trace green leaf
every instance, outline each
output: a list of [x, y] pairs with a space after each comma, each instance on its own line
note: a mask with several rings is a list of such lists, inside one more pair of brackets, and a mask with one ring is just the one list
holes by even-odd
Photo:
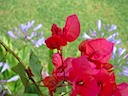
[[24, 86], [25, 86], [27, 82], [27, 78], [25, 69], [23, 68], [21, 64], [19, 64], [12, 68], [13, 71], [20, 75], [21, 79], [22, 82]]
[[39, 96], [39, 95], [31, 93], [26, 93], [21, 96]]
[[64, 86], [65, 87], [60, 87], [56, 89], [56, 92], [60, 94], [60, 93], [65, 92], [66, 92], [66, 87]]
[[53, 50], [49, 50], [49, 61], [48, 68], [48, 72], [50, 75], [52, 70], [53, 70], [52, 57], [53, 52], [54, 54]]
[[30, 58], [29, 62], [30, 68], [34, 76], [39, 77], [41, 77], [42, 66], [40, 61], [39, 60], [38, 56], [35, 55], [33, 51], [32, 50], [30, 54]]
[[28, 85], [26, 88], [26, 92], [24, 93], [31, 93], [35, 94], [35, 93], [39, 95], [39, 93], [35, 85]]
[[6, 49], [5, 51], [4, 47], [2, 48], [1, 44], [0, 47], [0, 60], [4, 57], [5, 53]]
[[[56, 89], [56, 93], [62, 94], [60, 93], [65, 92], [66, 92], [66, 86], [61, 87], [57, 88]], [[63, 82], [62, 80], [61, 82], [60, 82], [57, 84], [58, 86], [64, 83]]]

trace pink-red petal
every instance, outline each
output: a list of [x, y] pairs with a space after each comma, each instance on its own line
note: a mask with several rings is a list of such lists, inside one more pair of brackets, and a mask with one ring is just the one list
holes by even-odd
[[65, 26], [63, 30], [64, 30], [64, 33], [66, 36], [67, 41], [70, 42], [74, 41], [79, 35], [80, 33], [80, 23], [76, 15], [74, 14], [72, 15], [71, 15], [67, 18]]
[[54, 35], [45, 40], [46, 46], [51, 49], [56, 49], [60, 50], [60, 47], [63, 46], [67, 45], [67, 40], [66, 42], [65, 36], [61, 35]]

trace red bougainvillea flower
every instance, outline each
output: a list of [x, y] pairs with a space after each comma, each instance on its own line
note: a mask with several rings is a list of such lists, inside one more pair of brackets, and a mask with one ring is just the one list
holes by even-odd
[[117, 89], [118, 89], [121, 95], [115, 95], [118, 96], [128, 96], [128, 84], [126, 83], [122, 83], [117, 85]]
[[69, 78], [72, 83], [73, 81], [73, 90], [71, 96], [76, 96], [78, 94], [81, 96], [96, 96], [99, 92], [99, 88], [96, 80], [93, 78], [92, 73], [92, 68], [90, 64], [85, 56], [82, 56], [78, 58], [72, 60], [72, 69], [69, 74]]
[[76, 78], [73, 82], [73, 91], [71, 95], [72, 96], [77, 96], [79, 94], [81, 96], [97, 96], [99, 92], [99, 88], [97, 84], [97, 82], [92, 76], [84, 75], [86, 74], [82, 74]]
[[65, 61], [62, 55], [61, 57], [61, 54], [57, 53], [54, 53], [52, 56], [52, 62], [54, 66], [54, 70], [53, 68], [52, 75], [59, 81], [64, 80], [65, 79], [66, 81], [69, 75], [70, 70], [72, 67], [72, 63], [71, 63], [74, 58], [73, 57], [67, 58]]
[[110, 42], [103, 38], [98, 38], [96, 39], [86, 40], [81, 43], [80, 42], [79, 49], [81, 51], [82, 55], [84, 55], [90, 60], [94, 62], [105, 63], [107, 63], [111, 56], [113, 48], [113, 43]]
[[116, 83], [111, 80], [110, 81], [106, 83], [103, 87], [105, 88], [99, 92], [101, 93], [97, 96], [128, 96], [128, 84], [127, 83], [123, 83], [116, 85]]
[[89, 62], [85, 56], [84, 55], [78, 58], [74, 58], [72, 61], [72, 68], [69, 75], [70, 80], [73, 81], [76, 77], [76, 73], [79, 77], [79, 75], [84, 73], [87, 74], [92, 75], [92, 68]]
[[64, 28], [62, 29], [56, 26], [58, 25], [54, 24], [52, 26], [51, 32], [52, 30], [52, 36], [47, 39], [46, 40], [45, 42], [48, 48], [52, 49], [56, 49], [60, 50], [61, 45], [62, 46], [64, 46], [68, 43], [66, 42], [71, 42], [75, 40], [79, 35], [80, 31], [80, 24], [78, 19], [76, 15], [75, 14], [68, 17], [67, 18], [66, 23]]
[[101, 84], [102, 82], [102, 84], [109, 81], [111, 77], [111, 75], [106, 69], [103, 68], [99, 69], [99, 70], [96, 74], [94, 73], [93, 72], [94, 76], [94, 77], [98, 82], [99, 83]]
[[[116, 96], [114, 94], [116, 90], [116, 86], [115, 77], [114, 73], [110, 74], [108, 78], [108, 76], [106, 72], [105, 71], [103, 72], [102, 70], [102, 73], [103, 75], [101, 75], [99, 80], [98, 79], [98, 84], [100, 87], [100, 91], [98, 95], [99, 96]], [[101, 79], [102, 76], [104, 77], [102, 78]], [[106, 76], [105, 77], [105, 75], [106, 75]], [[105, 79], [106, 79], [106, 80], [105, 81]], [[117, 94], [117, 96], [118, 96], [118, 95]], [[119, 94], [119, 96], [120, 96], [120, 95]]]
[[57, 69], [63, 65], [64, 60], [63, 55], [62, 57], [60, 53], [54, 53], [52, 56], [52, 62], [55, 67], [55, 69]]
[[102, 63], [102, 68], [106, 68], [105, 69], [109, 71], [107, 72], [111, 72], [113, 67], [113, 65], [108, 63], [104, 63], [103, 65]]
[[60, 55], [62, 54], [56, 53], [55, 52], [52, 56], [52, 62], [54, 66], [54, 68], [52, 72], [52, 75], [59, 81], [63, 79], [64, 77], [64, 67], [65, 69], [64, 64], [64, 60], [63, 56]]
[[56, 90], [56, 87], [58, 83], [58, 82], [55, 78], [51, 76], [47, 76], [43, 81], [44, 86], [47, 87], [48, 87], [50, 96], [53, 96], [53, 92], [57, 91]]
[[60, 47], [63, 46], [67, 45], [67, 42], [64, 35], [60, 34], [62, 35], [54, 35], [48, 38], [48, 40], [47, 38], [45, 42], [47, 47], [51, 49], [56, 49], [60, 50]]
[[64, 62], [65, 69], [64, 70], [65, 74], [65, 78], [68, 82], [69, 78], [69, 74], [72, 69], [72, 61], [74, 58], [75, 57], [71, 57], [67, 58]]

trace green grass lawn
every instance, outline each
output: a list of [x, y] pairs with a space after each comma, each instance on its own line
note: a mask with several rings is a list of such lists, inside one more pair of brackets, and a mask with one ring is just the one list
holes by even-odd
[[[126, 0], [101, 0], [55, 0], [51, 1], [51, 0], [5, 0], [0, 0], [0, 33], [3, 34], [8, 35], [6, 34], [8, 30], [13, 30], [13, 28], [18, 26], [22, 23], [26, 23], [28, 21], [35, 20], [37, 24], [40, 23], [44, 24], [42, 29], [44, 32], [45, 37], [47, 37], [51, 34], [50, 30], [53, 23], [57, 23], [58, 25], [62, 27], [64, 26], [66, 17], [72, 14], [77, 14], [81, 23], [81, 35], [82, 35], [83, 32], [87, 31], [91, 28], [96, 28], [96, 21], [99, 19], [101, 19], [103, 23], [108, 24], [115, 24], [117, 25], [120, 38], [123, 40], [123, 44], [125, 48], [128, 48], [128, 39], [127, 41], [128, 35], [127, 33], [128, 29], [128, 11], [127, 13], [128, 5], [128, 1]], [[81, 39], [81, 36], [78, 39], [78, 43], [76, 40], [76, 45], [78, 45]]]
[[128, 41], [127, 40], [128, 34], [126, 34], [128, 29], [127, 24], [128, 26], [128, 10], [127, 12], [128, 7], [128, 5], [127, 7], [128, 1], [126, 0], [81, 0], [52, 0], [54, 1], [48, 0], [0, 0], [0, 31], [1, 33], [5, 33], [9, 30], [12, 29], [22, 23], [25, 23], [34, 19], [36, 22], [37, 23], [42, 23], [43, 25], [43, 29], [45, 33], [45, 34], [47, 37], [50, 33], [51, 24], [56, 23], [62, 27], [64, 27], [63, 26], [65, 22], [65, 19], [68, 15], [75, 14], [73, 13], [77, 14], [80, 20], [81, 24], [81, 33], [88, 30], [90, 28], [94, 28], [97, 20], [100, 19], [105, 23], [114, 24], [115, 24], [118, 26], [118, 30], [120, 34], [120, 36], [123, 40], [124, 41], [126, 46], [126, 41], [128, 45]]
[[[108, 24], [113, 24], [117, 25], [118, 29], [119, 35], [123, 42], [123, 47], [127, 48], [128, 50], [128, 0], [0, 0], [0, 37], [4, 36], [9, 40], [7, 35], [7, 31], [9, 30], [13, 30], [13, 28], [18, 26], [22, 23], [26, 23], [28, 21], [35, 20], [36, 24], [41, 23], [43, 24], [43, 29], [45, 38], [47, 38], [51, 33], [50, 29], [52, 24], [55, 23], [59, 26], [62, 27], [64, 26], [66, 17], [72, 14], [77, 14], [81, 24], [81, 34], [79, 38], [75, 42], [68, 45], [64, 50], [64, 54], [66, 57], [69, 56], [73, 56], [77, 54], [77, 47], [78, 45], [81, 41], [83, 32], [87, 31], [91, 28], [96, 28], [96, 23], [98, 19], [101, 19], [103, 23]], [[38, 52], [42, 52], [43, 53], [39, 55], [45, 63], [48, 61], [46, 56], [48, 49], [47, 49], [43, 47], [39, 48]], [[120, 82], [120, 78], [119, 76], [117, 82]], [[123, 80], [126, 81], [126, 79]]]

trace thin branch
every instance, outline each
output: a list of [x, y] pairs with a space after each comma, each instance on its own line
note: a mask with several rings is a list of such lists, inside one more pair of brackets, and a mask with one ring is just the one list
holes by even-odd
[[29, 80], [27, 80], [24, 91], [25, 94], [26, 92]]
[[5, 48], [7, 52], [11, 53], [19, 62], [25, 70], [29, 78], [34, 84], [36, 87], [38, 91], [41, 95], [41, 96], [45, 96], [41, 91], [38, 86], [36, 82], [34, 80], [29, 74], [28, 70], [26, 69], [25, 65], [18, 56], [19, 55], [17, 55], [3, 42], [0, 38], [0, 44]]
[[24, 64], [18, 56], [8, 47], [6, 46], [8, 45], [4, 44], [4, 43], [0, 38], [0, 43], [6, 50], [7, 51], [10, 53], [17, 59], [24, 69], [26, 69], [25, 65]]

